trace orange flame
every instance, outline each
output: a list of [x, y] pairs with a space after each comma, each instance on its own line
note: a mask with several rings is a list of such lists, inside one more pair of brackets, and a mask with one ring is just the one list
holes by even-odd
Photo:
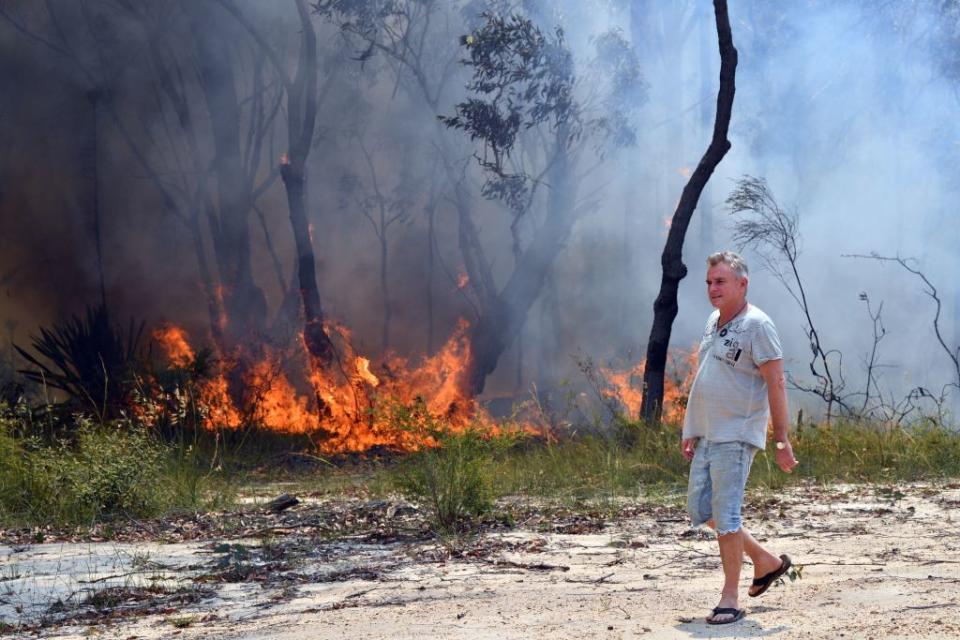
[[357, 356], [356, 361], [356, 368], [358, 376], [373, 387], [377, 387], [380, 383], [379, 379], [369, 371], [370, 361], [366, 358]]
[[211, 429], [223, 428], [234, 429], [240, 428], [243, 422], [240, 412], [235, 408], [229, 394], [227, 381], [222, 373], [207, 381], [201, 385], [198, 403], [206, 419], [206, 426]]
[[[662, 415], [663, 422], [681, 424], [685, 414], [687, 400], [697, 369], [697, 350], [694, 346], [689, 352], [678, 350], [672, 351], [670, 355], [671, 365], [668, 370], [665, 382]], [[627, 371], [619, 371], [609, 368], [599, 368], [609, 387], [601, 392], [606, 396], [621, 401], [629, 416], [638, 416], [641, 408], [645, 359]]]
[[[361, 452], [377, 447], [409, 451], [436, 444], [431, 429], [436, 428], [459, 432], [472, 426], [491, 434], [499, 433], [500, 429], [476, 401], [463, 392], [462, 377], [470, 360], [468, 322], [461, 320], [453, 334], [439, 352], [415, 364], [396, 354], [387, 354], [375, 368], [369, 359], [355, 353], [349, 329], [334, 323], [326, 323], [325, 329], [338, 345], [341, 363], [326, 368], [311, 362], [301, 335], [294, 353], [284, 353], [264, 347], [264, 357], [241, 373], [244, 392], [243, 406], [237, 406], [231, 396], [227, 378], [231, 365], [221, 365], [216, 375], [199, 383], [198, 403], [208, 428], [240, 428], [245, 422], [282, 433], [317, 433], [321, 438], [320, 448], [324, 453]], [[155, 334], [169, 362], [177, 366], [187, 366], [194, 358], [185, 331], [176, 327], [166, 327]], [[308, 382], [308, 388], [297, 389], [288, 376]], [[543, 429], [528, 427], [530, 431], [542, 433]]]
[[152, 337], [164, 350], [170, 363], [177, 367], [187, 367], [192, 363], [195, 357], [194, 351], [187, 341], [186, 331], [174, 325], [164, 325], [154, 331]]
[[[228, 386], [222, 366], [217, 375], [200, 383], [198, 391], [198, 403], [209, 427], [214, 428], [225, 427], [235, 429], [240, 427], [242, 423], [240, 414], [233, 405], [228, 392]], [[195, 360], [195, 352], [189, 343], [187, 334], [182, 328], [172, 325], [165, 325], [154, 331], [152, 337], [164, 352], [169, 363], [174, 366], [184, 368], [189, 367]]]

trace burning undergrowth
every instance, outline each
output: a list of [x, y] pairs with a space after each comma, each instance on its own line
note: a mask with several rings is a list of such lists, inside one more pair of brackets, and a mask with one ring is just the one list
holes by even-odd
[[[506, 425], [497, 423], [475, 398], [464, 392], [462, 378], [470, 359], [469, 324], [462, 320], [438, 353], [413, 361], [391, 352], [374, 362], [356, 351], [349, 328], [329, 322], [324, 329], [335, 339], [339, 356], [331, 366], [321, 366], [310, 358], [301, 338], [288, 349], [259, 346], [260, 358], [253, 360], [241, 351], [216, 361], [194, 391], [196, 404], [205, 428], [236, 430], [252, 424], [275, 433], [308, 435], [324, 454], [364, 452], [378, 447], [398, 451], [413, 451], [438, 445], [438, 424], [444, 432], [461, 433], [469, 429], [495, 436], [509, 429], [545, 437], [551, 434], [545, 418], [530, 411]], [[614, 402], [626, 417], [638, 415], [644, 362], [627, 369], [599, 368], [601, 395], [605, 402]], [[673, 359], [673, 375], [668, 379], [664, 405], [664, 419], [671, 424], [681, 421], [696, 367], [696, 354], [678, 352]], [[195, 351], [185, 330], [173, 324], [155, 330], [152, 337], [170, 367], [195, 370], [204, 353]], [[239, 395], [231, 390], [236, 385], [243, 391]]]
[[[461, 377], [469, 361], [468, 324], [462, 320], [444, 346], [435, 354], [414, 362], [390, 352], [375, 363], [356, 352], [349, 329], [330, 322], [324, 328], [337, 344], [338, 358], [326, 367], [309, 357], [302, 338], [286, 349], [260, 345], [260, 357], [254, 360], [243, 347], [211, 364], [190, 392], [205, 429], [237, 430], [251, 424], [276, 433], [308, 435], [321, 451], [328, 454], [362, 452], [377, 448], [411, 452], [436, 443], [436, 424], [455, 434], [472, 428], [495, 436], [503, 430], [475, 399], [464, 392]], [[152, 332], [153, 338], [169, 368], [196, 371], [204, 353], [195, 350], [185, 329], [168, 324]], [[149, 410], [141, 412], [146, 422], [163, 414], [162, 407], [184, 395], [182, 387], [168, 388], [164, 395], [141, 398]], [[542, 435], [546, 430], [533, 418], [510, 427]], [[398, 411], [403, 413], [404, 420], [397, 420]]]
[[[374, 360], [359, 352], [348, 327], [330, 321], [323, 326], [336, 355], [325, 363], [310, 354], [303, 333], [285, 342], [259, 338], [216, 340], [207, 348], [180, 326], [166, 323], [149, 332], [142, 344], [138, 333], [128, 340], [122, 327], [114, 326], [104, 310], [87, 315], [103, 321], [72, 319], [65, 328], [54, 327], [34, 342], [34, 348], [51, 362], [32, 359], [42, 380], [53, 381], [73, 400], [64, 404], [65, 411], [95, 416], [101, 424], [120, 419], [147, 426], [168, 441], [188, 427], [232, 439], [231, 432], [242, 438], [250, 432], [296, 437], [327, 456], [375, 451], [412, 452], [440, 445], [445, 435], [469, 432], [497, 436], [514, 432], [550, 439], [567, 427], [582, 426], [548, 413], [535, 398], [515, 410], [509, 419], [494, 419], [464, 383], [471, 366], [470, 325], [462, 319], [436, 354], [407, 359], [391, 351]], [[613, 415], [631, 418], [638, 415], [644, 364], [593, 369], [586, 376]], [[676, 354], [664, 401], [664, 418], [669, 424], [681, 421], [695, 367], [694, 355]], [[101, 361], [116, 364], [106, 371], [88, 363]], [[87, 338], [87, 334], [117, 336], [110, 340]], [[114, 393], [99, 393], [108, 380]], [[112, 348], [104, 359], [103, 344]]]
[[[646, 361], [642, 360], [633, 365], [622, 365], [596, 366], [589, 358], [578, 362], [581, 371], [587, 378], [596, 393], [614, 416], [635, 419], [640, 413], [643, 391], [643, 380]], [[670, 350], [664, 390], [662, 420], [669, 425], [682, 424], [691, 388], [696, 374], [698, 362], [696, 347], [689, 350], [677, 349]]]

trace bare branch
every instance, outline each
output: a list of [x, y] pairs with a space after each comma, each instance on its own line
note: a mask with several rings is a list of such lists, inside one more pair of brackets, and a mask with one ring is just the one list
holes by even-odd
[[955, 376], [955, 380], [947, 386], [955, 386], [960, 388], [960, 346], [952, 348], [948, 346], [942, 334], [939, 323], [942, 309], [942, 304], [937, 289], [920, 269], [912, 265], [918, 262], [912, 258], [903, 258], [899, 256], [883, 256], [875, 253], [869, 255], [853, 254], [844, 255], [843, 257], [874, 260], [884, 263], [896, 263], [905, 270], [919, 278], [923, 284], [924, 292], [935, 302], [935, 312], [933, 320], [934, 331], [938, 341], [952, 363]]
[[[847, 413], [852, 413], [849, 403], [849, 394], [842, 393], [845, 386], [842, 373], [842, 354], [835, 350], [825, 350], [822, 346], [798, 268], [800, 236], [797, 213], [789, 214], [780, 207], [764, 179], [745, 175], [737, 182], [737, 186], [727, 199], [727, 205], [731, 213], [739, 217], [734, 225], [733, 238], [739, 250], [752, 249], [761, 257], [763, 263], [781, 282], [803, 311], [805, 322], [804, 330], [809, 342], [812, 356], [809, 364], [810, 374], [819, 382], [814, 388], [792, 381], [794, 388], [817, 395], [827, 403], [827, 421], [831, 418], [835, 404]], [[830, 355], [836, 356], [836, 367], [831, 371]]]

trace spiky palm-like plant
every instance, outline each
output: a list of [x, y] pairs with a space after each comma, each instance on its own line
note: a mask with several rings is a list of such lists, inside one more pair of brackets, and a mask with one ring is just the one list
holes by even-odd
[[113, 417], [123, 405], [129, 392], [134, 371], [139, 358], [144, 323], [135, 323], [132, 318], [126, 330], [113, 322], [105, 306], [101, 305], [88, 307], [84, 315], [74, 315], [47, 328], [41, 328], [40, 335], [32, 338], [32, 346], [42, 359], [15, 345], [18, 352], [33, 367], [20, 371], [26, 378], [51, 388], [62, 390], [81, 406], [91, 409], [102, 420]]

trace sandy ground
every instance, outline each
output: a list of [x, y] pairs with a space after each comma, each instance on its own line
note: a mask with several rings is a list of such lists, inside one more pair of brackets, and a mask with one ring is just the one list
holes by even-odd
[[[758, 600], [744, 595], [753, 568], [745, 564], [742, 602], [748, 617], [734, 625], [708, 626], [702, 620], [717, 598], [721, 577], [715, 540], [705, 532], [690, 530], [674, 510], [656, 511], [609, 523], [600, 530], [581, 534], [542, 532], [523, 527], [483, 535], [459, 558], [434, 541], [373, 543], [350, 540], [329, 541], [311, 549], [290, 580], [205, 584], [195, 598], [139, 614], [57, 624], [38, 630], [41, 637], [281, 639], [332, 638], [632, 638], [960, 638], [960, 530], [953, 514], [960, 503], [960, 485], [915, 486], [895, 491], [877, 487], [801, 488], [778, 497], [752, 496], [746, 523], [776, 553], [787, 553], [803, 567], [801, 579], [777, 585]], [[19, 605], [21, 621], [40, 615], [50, 599], [112, 584], [185, 583], [202, 575], [215, 555], [209, 544], [170, 545], [37, 545], [23, 549], [0, 548], [0, 615], [10, 623]]]

